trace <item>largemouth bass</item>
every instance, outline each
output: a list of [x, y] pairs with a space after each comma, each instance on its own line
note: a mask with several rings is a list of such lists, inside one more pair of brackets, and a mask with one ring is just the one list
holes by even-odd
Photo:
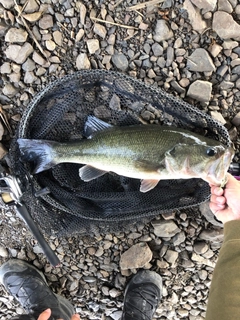
[[22, 157], [25, 161], [33, 161], [36, 166], [33, 173], [37, 173], [50, 168], [60, 163], [74, 163], [85, 164], [79, 171], [80, 178], [85, 181], [90, 181], [101, 176], [109, 171], [127, 177], [141, 179], [140, 192], [147, 192], [156, 186], [160, 179], [181, 179], [200, 178], [211, 184], [220, 186], [224, 184], [227, 171], [234, 154], [233, 148], [225, 147], [219, 142], [179, 128], [156, 125], [135, 125], [119, 127], [110, 125], [94, 117], [89, 116], [85, 125], [85, 134], [88, 138], [77, 141], [62, 143], [44, 140], [18, 139], [19, 146]]

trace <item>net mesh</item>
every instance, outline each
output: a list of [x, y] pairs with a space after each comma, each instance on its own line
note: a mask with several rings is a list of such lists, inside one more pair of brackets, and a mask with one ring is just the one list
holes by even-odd
[[88, 115], [93, 115], [113, 125], [123, 125], [155, 123], [161, 125], [170, 125], [190, 130], [219, 141], [226, 146], [230, 146], [230, 140], [226, 128], [198, 109], [158, 88], [151, 87], [139, 81], [120, 73], [102, 70], [83, 70], [56, 80], [36, 95], [23, 114], [16, 137], [13, 141], [10, 150], [11, 169], [14, 174], [18, 176], [24, 187], [23, 200], [32, 216], [46, 233], [61, 236], [106, 232], [121, 229], [141, 221], [146, 221], [159, 214], [179, 209], [195, 207], [209, 198], [209, 188], [207, 183], [200, 179], [178, 180], [168, 180], [162, 181], [151, 191], [144, 193], [139, 192], [140, 180], [128, 178], [109, 173], [89, 182], [84, 182], [80, 179], [78, 171], [81, 165], [66, 163], [58, 165], [51, 169], [32, 176], [30, 164], [19, 161], [20, 155], [16, 141], [17, 138], [44, 139], [64, 142], [83, 138], [84, 124]]

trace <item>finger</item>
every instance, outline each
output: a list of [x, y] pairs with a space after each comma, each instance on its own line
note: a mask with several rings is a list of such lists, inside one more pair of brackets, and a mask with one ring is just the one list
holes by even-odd
[[47, 309], [40, 314], [37, 320], [48, 320], [50, 318], [51, 314], [51, 309], [49, 309], [51, 308]]
[[213, 213], [214, 214], [219, 211], [221, 211], [225, 209], [226, 207], [226, 205], [224, 204], [220, 204], [212, 203], [212, 201], [209, 205], [210, 209]]
[[219, 196], [223, 195], [224, 191], [223, 189], [217, 186], [213, 186], [212, 188], [211, 186], [211, 194], [215, 194], [215, 195]]
[[222, 205], [226, 203], [226, 198], [224, 196], [220, 196], [212, 195], [210, 199], [210, 201], [218, 205], [220, 205], [218, 204]]
[[80, 316], [78, 314], [74, 314], [71, 319], [72, 320], [80, 320]]

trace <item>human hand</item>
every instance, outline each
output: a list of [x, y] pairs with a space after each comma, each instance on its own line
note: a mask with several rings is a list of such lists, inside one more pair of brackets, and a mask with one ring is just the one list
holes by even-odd
[[219, 187], [211, 185], [211, 191], [210, 208], [211, 210], [219, 221], [222, 221], [223, 224], [229, 221], [234, 220], [240, 220], [240, 207], [239, 203], [240, 199], [240, 182], [236, 180], [233, 176], [228, 173], [227, 176], [227, 182], [225, 188], [223, 189]]
[[[50, 318], [51, 314], [51, 309], [46, 309], [46, 310], [42, 312], [39, 316], [37, 320], [48, 320]], [[71, 318], [70, 320], [80, 320], [80, 316], [78, 314], [74, 314]], [[65, 320], [63, 319], [57, 319], [60, 320]]]

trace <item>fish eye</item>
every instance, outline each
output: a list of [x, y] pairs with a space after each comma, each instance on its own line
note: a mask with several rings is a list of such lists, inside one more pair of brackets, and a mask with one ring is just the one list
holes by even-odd
[[209, 147], [206, 151], [207, 155], [211, 157], [215, 155], [216, 153], [216, 151], [214, 149], [210, 148]]

